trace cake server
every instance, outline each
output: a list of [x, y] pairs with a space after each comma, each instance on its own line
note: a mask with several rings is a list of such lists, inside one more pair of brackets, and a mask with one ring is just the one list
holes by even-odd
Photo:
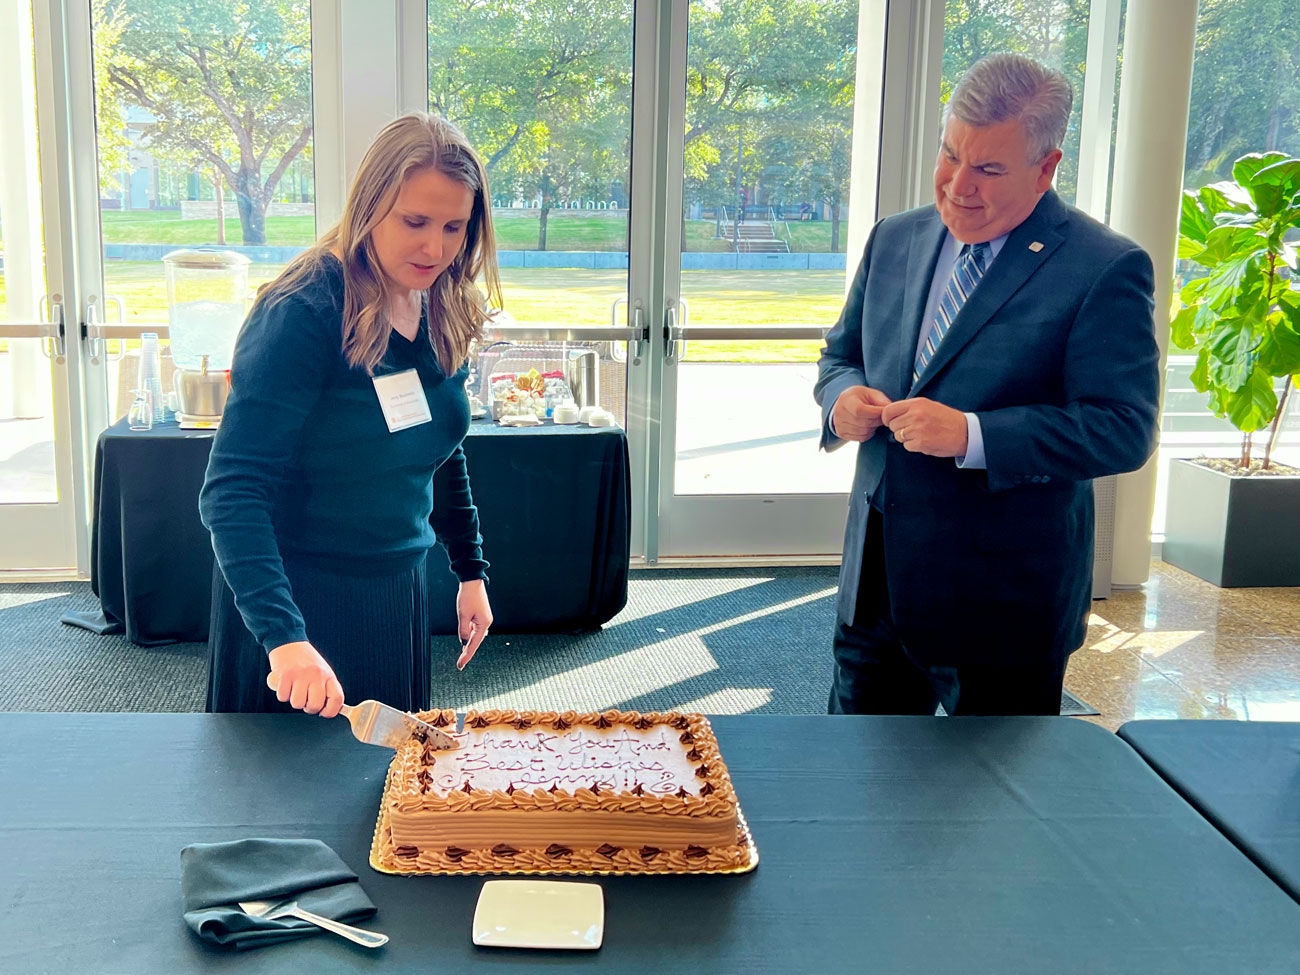
[[[356, 705], [343, 705], [339, 711], [349, 722], [355, 737], [361, 742], [396, 749], [418, 732], [423, 731], [426, 743], [438, 749], [449, 750], [459, 748], [459, 741], [450, 734], [401, 710], [374, 700], [365, 700]], [[278, 689], [278, 676], [272, 673], [266, 680], [273, 691]]]
[[354, 706], [344, 705], [339, 712], [348, 719], [355, 737], [362, 742], [391, 748], [395, 750], [412, 737], [415, 732], [423, 731], [426, 743], [438, 749], [455, 749], [459, 747], [459, 741], [447, 732], [417, 718], [411, 714], [374, 700], [365, 700]]

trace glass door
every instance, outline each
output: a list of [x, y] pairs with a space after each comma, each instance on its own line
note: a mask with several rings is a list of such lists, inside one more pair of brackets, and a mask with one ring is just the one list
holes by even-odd
[[[248, 299], [317, 238], [311, 0], [293, 0], [227, 9], [228, 5], [177, 6], [157, 0], [94, 1], [89, 4], [96, 146], [94, 174], [97, 204], [85, 218], [85, 265], [96, 283], [86, 301], [91, 373], [97, 382], [92, 403], [99, 426], [124, 423], [140, 382], [142, 335], [156, 333], [160, 342], [161, 385], [165, 395], [172, 390], [175, 365], [171, 355], [164, 256], [175, 251], [201, 249], [249, 259]], [[241, 78], [257, 78], [257, 85], [238, 83]], [[184, 16], [163, 14], [184, 7]]]
[[[598, 399], [628, 430], [634, 497], [633, 552], [653, 564], [661, 556], [839, 558], [853, 452], [819, 453], [820, 415], [811, 395], [821, 337], [838, 315], [851, 269], [848, 214], [860, 21], [860, 0], [628, 0], [584, 6], [581, 15], [559, 0], [427, 0], [429, 108], [462, 126], [488, 167], [505, 303], [476, 358], [476, 392], [489, 404], [497, 381], [531, 369], [568, 378], [578, 362], [593, 362]], [[884, 3], [862, 0], [883, 24]], [[879, 100], [879, 76], [868, 101]]]
[[0, 130], [4, 135], [0, 164], [0, 572], [75, 571], [77, 564], [77, 514], [84, 497], [79, 490], [73, 446], [78, 430], [74, 375], [77, 362], [75, 303], [68, 292], [68, 269], [61, 246], [66, 198], [55, 167], [63, 141], [57, 109], [61, 65], [53, 64], [59, 33], [46, 4], [0, 3]]
[[683, 139], [670, 149], [670, 205], [681, 217], [667, 228], [657, 553], [661, 557], [839, 557], [855, 452], [849, 448], [828, 455], [818, 449], [822, 417], [812, 395], [822, 337], [839, 315], [849, 274], [857, 265], [847, 242], [860, 12], [858, 0], [755, 2], [748, 0], [692, 0], [674, 5], [685, 15], [685, 55], [678, 63], [672, 110]]
[[[650, 220], [643, 193], [654, 171], [646, 122], [652, 118], [654, 66], [651, 59], [657, 0], [613, 0], [575, 6], [565, 0], [428, 0], [428, 109], [459, 125], [483, 160], [488, 175], [504, 306], [495, 312], [473, 361], [472, 387], [488, 408], [529, 370], [569, 384], [579, 404], [590, 402], [612, 412], [631, 440], [632, 481], [639, 496], [644, 483], [644, 455], [638, 448], [637, 429], [645, 397], [643, 342], [648, 317], [644, 295]], [[633, 526], [633, 552], [641, 551], [641, 523]]]

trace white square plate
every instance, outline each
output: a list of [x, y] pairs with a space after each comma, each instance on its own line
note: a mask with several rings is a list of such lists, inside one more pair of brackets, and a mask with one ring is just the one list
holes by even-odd
[[473, 942], [480, 946], [555, 949], [596, 949], [602, 944], [604, 915], [603, 892], [599, 884], [540, 880], [490, 880], [483, 883], [473, 919]]

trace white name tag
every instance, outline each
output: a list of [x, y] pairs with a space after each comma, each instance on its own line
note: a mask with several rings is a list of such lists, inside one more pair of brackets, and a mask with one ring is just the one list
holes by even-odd
[[414, 368], [397, 373], [372, 378], [390, 434], [431, 421], [432, 417], [418, 373]]

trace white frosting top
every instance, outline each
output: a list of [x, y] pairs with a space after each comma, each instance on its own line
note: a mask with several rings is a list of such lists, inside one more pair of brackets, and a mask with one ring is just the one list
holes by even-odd
[[550, 789], [553, 785], [563, 793], [596, 786], [602, 792], [630, 792], [639, 784], [646, 795], [676, 795], [683, 787], [688, 795], [698, 795], [701, 781], [694, 773], [698, 765], [686, 758], [690, 746], [679, 742], [680, 732], [663, 724], [643, 730], [621, 725], [608, 729], [580, 726], [563, 731], [534, 727], [522, 730], [500, 725], [483, 729], [466, 728], [458, 750], [437, 752], [433, 766], [431, 792], [440, 796], [464, 787], [467, 781], [474, 789], [492, 791]]

